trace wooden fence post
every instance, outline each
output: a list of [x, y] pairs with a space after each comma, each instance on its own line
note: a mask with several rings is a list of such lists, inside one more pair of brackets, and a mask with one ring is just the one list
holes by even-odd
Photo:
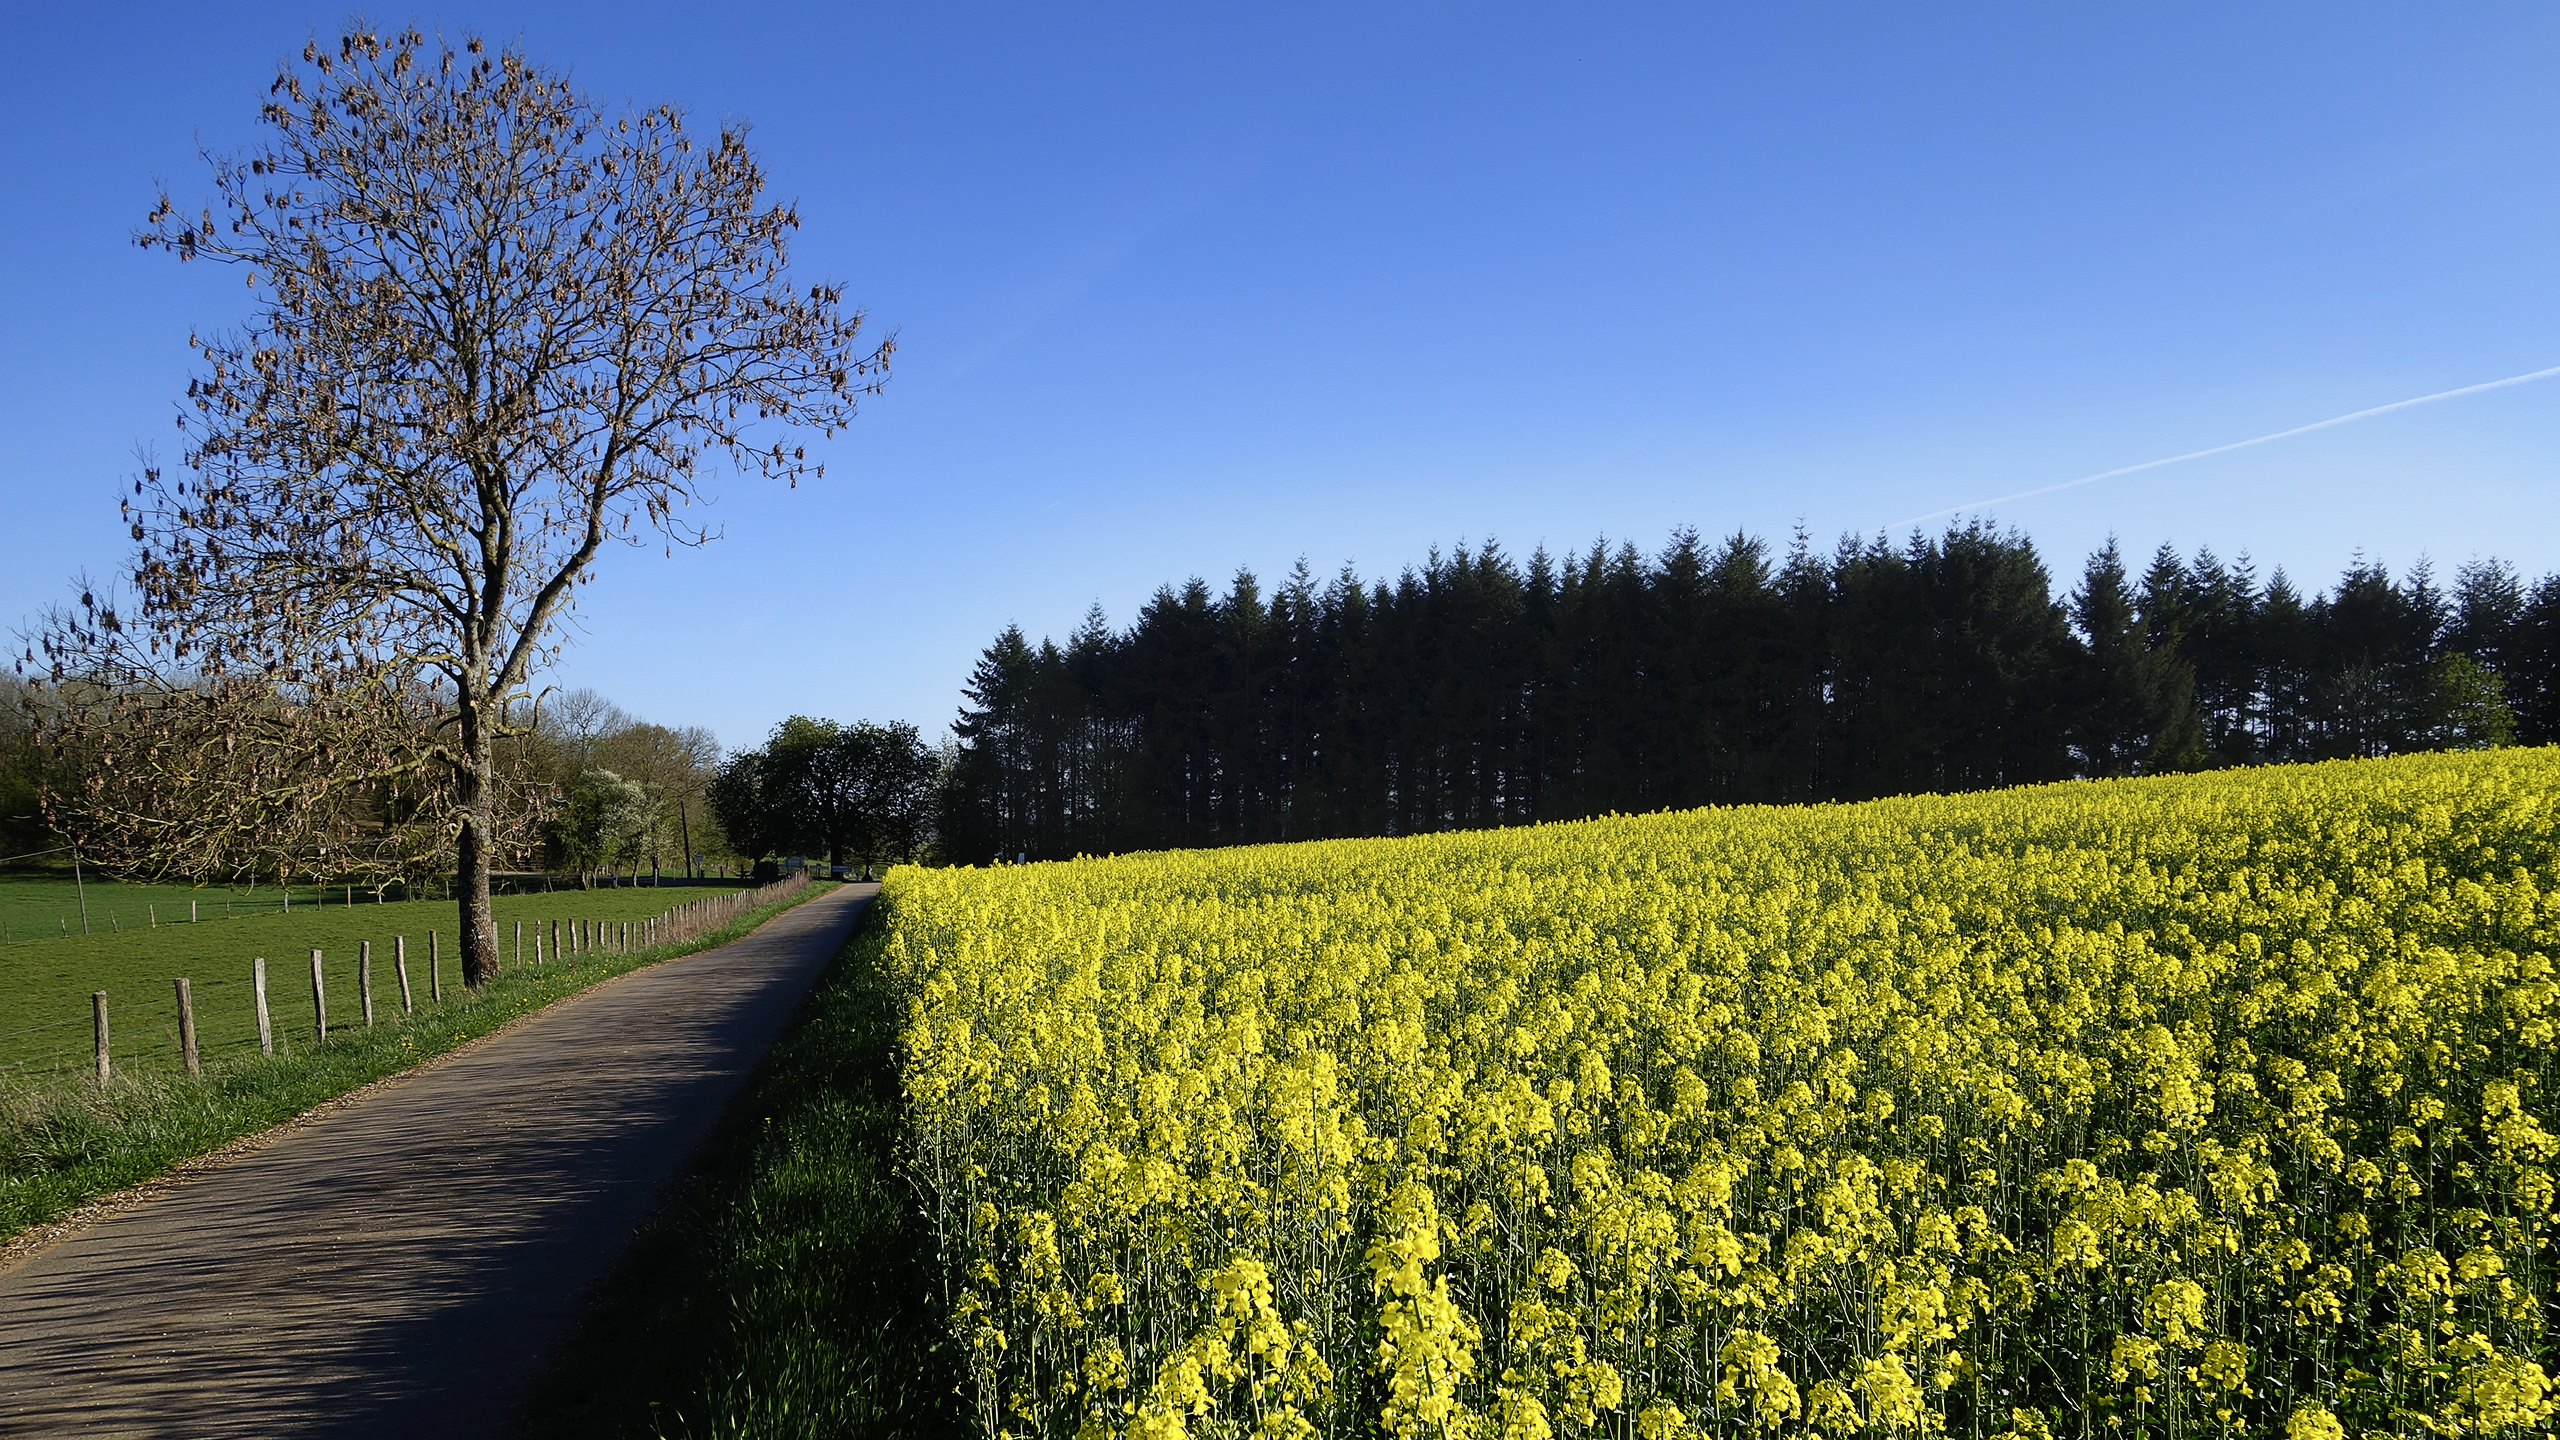
[[399, 937], [395, 942], [395, 968], [399, 985], [404, 1015], [414, 1013], [411, 985], [405, 957], [405, 937]]
[[200, 1077], [200, 1066], [197, 1033], [192, 1009], [190, 981], [185, 977], [176, 977], [175, 992], [178, 1011], [180, 1040], [185, 1069], [191, 1078]]
[[253, 959], [253, 987], [255, 1010], [260, 1050], [266, 1054], [273, 1054], [273, 1041], [267, 989], [266, 961], [262, 956]]
[[93, 992], [93, 1002], [97, 1081], [102, 1087], [108, 1082], [111, 1066], [107, 991]]
[[327, 1031], [322, 949], [314, 948], [310, 953], [310, 971], [315, 1010], [315, 1041], [325, 1042]]
[[429, 930], [429, 967], [431, 983], [431, 997], [439, 1004], [442, 1000], [440, 967], [439, 962], [440, 956], [436, 931]]
[[369, 939], [360, 941], [359, 986], [361, 991], [363, 1020], [366, 1027], [370, 1028], [375, 1024], [374, 1005], [371, 989], [371, 945]]
[[520, 919], [515, 922], [515, 962], [520, 969], [524, 963], [523, 945], [524, 935], [524, 922]]

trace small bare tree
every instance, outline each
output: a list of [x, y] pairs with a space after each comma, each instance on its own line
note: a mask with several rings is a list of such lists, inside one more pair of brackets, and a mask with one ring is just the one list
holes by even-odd
[[422, 776], [459, 866], [464, 977], [478, 985], [498, 963], [487, 881], [500, 836], [500, 744], [532, 723], [529, 687], [606, 542], [697, 544], [710, 537], [684, 518], [708, 461], [792, 484], [823, 471], [790, 435], [835, 433], [885, 378], [891, 343], [868, 344], [836, 285], [796, 286], [786, 269], [796, 210], [763, 201], [764, 180], [738, 126], [699, 142], [673, 107], [614, 115], [518, 51], [358, 28], [332, 49], [315, 42], [281, 68], [261, 113], [269, 137], [243, 156], [209, 157], [216, 200], [191, 217], [163, 194], [139, 244], [240, 267], [259, 305], [243, 333], [195, 339], [202, 366], [179, 419], [190, 440], [184, 476], [145, 471], [126, 506], [137, 550], [127, 615], [93, 596], [47, 621], [40, 664], [73, 704], [75, 741], [117, 778], [72, 805], [94, 827], [154, 831], [132, 853], [203, 864], [221, 848], [201, 836], [328, 810], [341, 791]]

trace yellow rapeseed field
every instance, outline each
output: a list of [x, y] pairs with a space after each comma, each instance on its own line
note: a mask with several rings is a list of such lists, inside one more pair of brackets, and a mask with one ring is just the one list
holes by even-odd
[[2560, 750], [2417, 757], [1809, 808], [1702, 811], [1487, 832], [891, 875], [886, 960], [901, 992], [914, 1167], [944, 1251], [980, 1429], [1014, 1436], [2229, 1436], [2492, 1435], [2554, 1428], [2555, 1020], [2560, 1020]]

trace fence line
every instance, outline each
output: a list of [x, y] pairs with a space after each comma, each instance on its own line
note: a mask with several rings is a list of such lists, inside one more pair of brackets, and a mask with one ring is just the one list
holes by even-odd
[[[217, 978], [198, 983], [176, 976], [171, 996], [110, 1007], [106, 990], [92, 994], [92, 1014], [0, 1033], [0, 1041], [91, 1023], [96, 1082], [105, 1085], [116, 1067], [174, 1050], [190, 1076], [200, 1075], [201, 1055], [244, 1051], [253, 1043], [269, 1054], [274, 1048], [265, 957], [256, 957], [246, 980], [257, 1020], [255, 1040], [219, 1021], [209, 1034], [199, 1025], [197, 1000], [211, 992], [235, 992], [245, 983], [239, 978]], [[682, 902], [659, 914], [632, 921], [571, 917], [534, 922], [533, 970], [575, 962], [589, 954], [636, 955], [679, 946], [733, 924], [751, 912], [792, 897], [811, 883], [802, 871], [755, 889], [732, 891]], [[310, 949], [312, 1044], [325, 1044], [328, 1037], [327, 983], [323, 950]], [[370, 940], [360, 941], [354, 970], [365, 1026], [375, 1024]], [[77, 1052], [68, 1046], [0, 1063], [0, 1075], [46, 1065], [58, 1072]], [[394, 937], [394, 967], [404, 1019], [416, 1013], [407, 963], [407, 935]], [[438, 932], [428, 931], [430, 1005], [443, 1003]], [[515, 966], [525, 968], [522, 920], [517, 921]]]
[[[448, 895], [426, 899], [405, 882], [390, 882], [379, 890], [343, 884], [313, 884], [303, 899], [305, 887], [276, 887], [246, 892], [226, 891], [218, 897], [187, 894], [183, 919], [175, 911], [164, 923], [175, 924], [296, 913], [450, 899]], [[13, 902], [23, 907], [0, 921], [0, 945], [92, 934], [119, 934], [125, 912], [111, 896], [90, 911], [89, 929], [74, 930], [69, 921], [78, 914], [77, 907], [56, 907], [56, 933], [48, 937], [31, 917], [45, 901]], [[522, 876], [492, 887], [492, 895], [584, 894], [580, 889], [554, 885], [554, 877], [545, 876], [539, 889]], [[602, 888], [690, 889], [704, 886], [704, 879], [670, 881], [662, 877], [645, 885], [635, 883], [649, 877], [625, 876]], [[164, 920], [156, 915], [156, 897], [127, 901], [144, 909], [136, 928], [157, 928]], [[386, 892], [393, 887], [403, 889], [403, 899], [393, 901]], [[219, 915], [208, 908], [216, 897], [222, 902]], [[181, 897], [171, 896], [173, 908]]]

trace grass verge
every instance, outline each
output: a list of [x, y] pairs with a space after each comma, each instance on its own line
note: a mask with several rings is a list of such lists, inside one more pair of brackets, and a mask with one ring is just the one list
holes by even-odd
[[751, 911], [729, 926], [689, 941], [625, 954], [591, 951], [563, 964], [513, 965], [476, 994], [450, 981], [443, 1005], [430, 1003], [419, 985], [417, 1012], [402, 1017], [395, 997], [377, 1024], [367, 1029], [353, 1012], [333, 1021], [328, 1041], [315, 1044], [289, 1008], [279, 1004], [276, 1054], [236, 1053], [208, 1057], [200, 1080], [163, 1066], [120, 1071], [103, 1088], [88, 1080], [0, 1081], [0, 1242], [59, 1218], [88, 1200], [138, 1184], [237, 1139], [279, 1124], [367, 1083], [398, 1073], [613, 976], [735, 940], [785, 910], [835, 887], [821, 882]]
[[598, 1294], [534, 1394], [517, 1430], [523, 1436], [713, 1440], [717, 1437], [944, 1437], [968, 1432], [956, 1391], [959, 1369], [946, 1341], [930, 1239], [896, 1161], [903, 1114], [895, 1063], [897, 1009], [880, 965], [882, 929], [875, 906], [816, 987], [716, 1136]]

